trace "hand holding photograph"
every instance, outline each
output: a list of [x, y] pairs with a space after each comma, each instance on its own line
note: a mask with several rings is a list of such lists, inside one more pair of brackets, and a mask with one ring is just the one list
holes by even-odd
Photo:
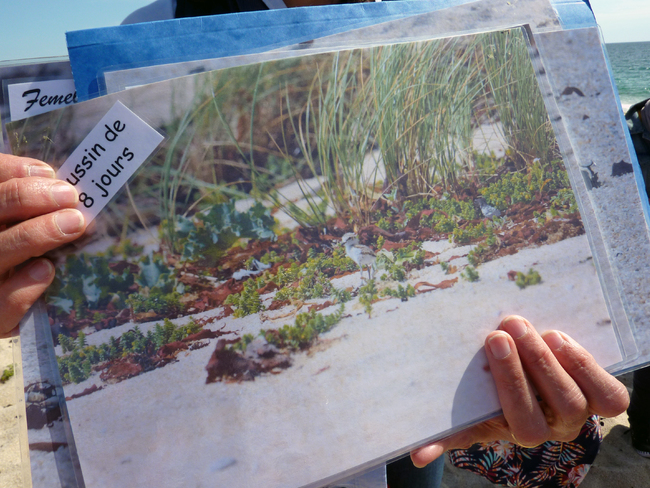
[[562, 329], [589, 350], [603, 367], [623, 360], [606, 304], [576, 197], [542, 97], [523, 29], [503, 31], [297, 57], [208, 72], [132, 89], [10, 125], [15, 154], [41, 158], [57, 167], [72, 153], [88, 131], [118, 100], [166, 136], [159, 149], [97, 217], [83, 242], [59, 252], [57, 278], [47, 295], [47, 309], [71, 427], [86, 486], [317, 486], [369, 468], [494, 414], [500, 409], [482, 342], [507, 314], [522, 314], [540, 330]]

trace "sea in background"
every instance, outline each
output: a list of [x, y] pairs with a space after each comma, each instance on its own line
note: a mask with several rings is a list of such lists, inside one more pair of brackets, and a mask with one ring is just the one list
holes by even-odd
[[618, 90], [622, 106], [626, 108], [635, 103], [650, 98], [650, 42], [637, 42], [633, 43], [621, 43], [605, 44]]

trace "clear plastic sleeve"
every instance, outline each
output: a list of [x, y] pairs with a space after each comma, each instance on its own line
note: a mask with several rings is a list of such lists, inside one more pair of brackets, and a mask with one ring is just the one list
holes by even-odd
[[[631, 354], [627, 361], [617, 367], [615, 371], [621, 373], [626, 370], [639, 367], [650, 360], [650, 344], [648, 340], [648, 322], [649, 312], [647, 300], [650, 243], [648, 239], [648, 202], [636, 158], [628, 143], [629, 136], [609, 70], [604, 69], [607, 65], [602, 42], [597, 27], [536, 35], [537, 47], [542, 57], [550, 83], [549, 103], [554, 100], [570, 143], [576, 179], [582, 179], [585, 184], [583, 203], [591, 207], [597, 226], [592, 235], [607, 293], [620, 298], [610, 310], [618, 325], [621, 338], [633, 334], [638, 354]], [[633, 348], [631, 338], [622, 340]]]
[[[607, 96], [598, 86], [581, 87], [591, 72], [606, 71], [600, 41], [581, 44], [588, 31], [561, 31], [559, 26], [491, 31], [477, 17], [473, 34], [453, 38], [444, 22], [435, 41], [414, 42], [415, 18], [402, 21], [407, 43], [396, 44], [393, 30], [384, 47], [368, 33], [368, 48], [353, 50], [370, 30], [356, 32], [345, 50], [338, 42], [318, 41], [329, 52], [208, 72], [135, 88], [10, 125], [17, 136], [14, 151], [59, 165], [93, 125], [118, 100], [169, 135], [164, 147], [99, 216], [87, 240], [54, 256], [59, 266], [58, 281], [38, 322], [56, 338], [49, 364], [61, 363], [67, 414], [61, 417], [74, 436], [84, 480], [90, 487], [110, 478], [112, 484], [195, 484], [203, 479], [231, 486], [318, 486], [363, 473], [430, 440], [444, 436], [497, 414], [499, 406], [482, 349], [484, 336], [508, 313], [524, 314], [540, 329], [561, 329], [583, 344], [605, 366], [616, 372], [640, 361], [635, 338], [641, 328], [611, 234], [629, 223], [610, 224], [609, 210], [595, 194], [615, 181], [591, 166], [584, 135], [575, 123], [602, 116], [619, 124], [610, 139], [625, 141], [616, 107], [587, 107], [591, 112], [573, 112], [566, 99]], [[517, 141], [505, 118], [527, 113], [527, 106], [497, 102], [497, 97], [515, 97], [501, 71], [514, 57], [522, 64], [520, 81], [533, 96], [518, 99], [541, 103], [541, 122], [527, 139], [542, 131], [548, 136], [531, 150]], [[437, 125], [417, 135], [401, 120], [419, 121], [426, 117], [409, 112], [435, 92], [414, 93], [405, 78], [429, 67], [427, 63], [397, 64], [423, 55], [447, 77], [426, 112]], [[573, 63], [575, 82], [568, 83], [559, 46], [577, 41], [593, 65]], [[635, 233], [647, 245], [646, 221], [635, 184], [628, 192], [633, 204]], [[44, 146], [36, 135], [55, 124], [58, 128]], [[376, 75], [392, 63], [395, 85]], [[419, 170], [434, 160], [436, 178]], [[452, 96], [444, 91], [453, 81], [463, 87]], [[412, 137], [390, 142], [397, 128]], [[387, 93], [384, 103], [369, 103], [376, 94]], [[334, 171], [355, 161], [357, 171]], [[382, 126], [392, 116], [397, 126]]]

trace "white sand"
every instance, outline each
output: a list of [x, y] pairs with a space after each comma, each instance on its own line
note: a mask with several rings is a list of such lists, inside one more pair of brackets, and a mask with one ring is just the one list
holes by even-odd
[[[0, 487], [22, 487], [22, 481], [20, 439], [19, 425], [17, 421], [18, 411], [16, 398], [18, 385], [15, 376], [4, 384], [0, 384]], [[7, 367], [13, 363], [13, 346], [12, 339], [0, 339], [0, 374]]]

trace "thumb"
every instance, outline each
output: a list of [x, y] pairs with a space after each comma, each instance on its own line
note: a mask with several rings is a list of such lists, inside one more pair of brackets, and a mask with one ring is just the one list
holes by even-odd
[[422, 468], [435, 460], [444, 454], [451, 444], [451, 437], [442, 439], [433, 443], [417, 449], [410, 453], [411, 459], [414, 465], [419, 468]]

